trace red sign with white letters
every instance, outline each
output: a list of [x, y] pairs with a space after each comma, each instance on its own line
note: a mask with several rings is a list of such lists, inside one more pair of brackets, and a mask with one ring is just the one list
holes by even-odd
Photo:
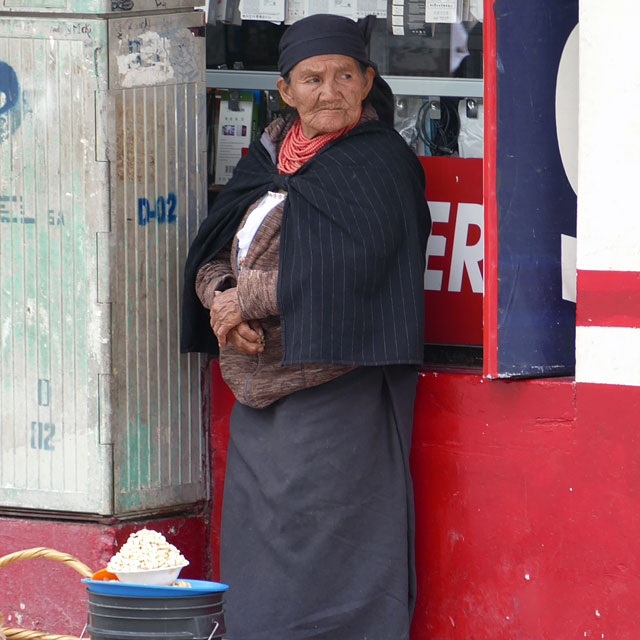
[[425, 273], [425, 342], [441, 344], [482, 345], [483, 289], [483, 263], [484, 253], [483, 230], [483, 160], [478, 158], [466, 159], [459, 158], [420, 156], [420, 160], [426, 175], [426, 194], [432, 218], [432, 228], [427, 247], [427, 261]]

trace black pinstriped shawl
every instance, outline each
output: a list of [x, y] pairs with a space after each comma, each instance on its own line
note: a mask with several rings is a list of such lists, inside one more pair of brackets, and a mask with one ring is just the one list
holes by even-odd
[[424, 194], [424, 174], [417, 158], [395, 131], [379, 120], [361, 124], [327, 145], [292, 175], [279, 174], [265, 146], [259, 141], [254, 142], [204, 220], [193, 243], [186, 261], [182, 321], [181, 350], [217, 353], [217, 341], [209, 326], [209, 315], [197, 299], [194, 286], [197, 269], [231, 241], [248, 206], [268, 190], [285, 189], [288, 193], [282, 220], [279, 266], [278, 300], [283, 332], [283, 364], [314, 362], [363, 365], [422, 363], [423, 354], [423, 282], [426, 242], [430, 226], [430, 216]]

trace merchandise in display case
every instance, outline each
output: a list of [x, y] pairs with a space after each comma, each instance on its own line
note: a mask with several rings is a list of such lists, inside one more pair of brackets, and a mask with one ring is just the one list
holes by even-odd
[[[389, 0], [384, 11], [378, 12], [369, 46], [369, 55], [395, 94], [395, 128], [420, 158], [426, 173], [426, 191], [433, 217], [433, 227], [427, 250], [427, 269], [425, 273], [426, 344], [472, 348], [475, 363], [482, 344], [483, 256], [483, 189], [482, 185], [483, 127], [483, 33], [482, 12], [477, 3], [460, 0], [455, 21], [426, 22], [428, 2], [400, 4]], [[265, 126], [286, 108], [276, 91], [278, 43], [292, 17], [279, 24], [262, 20], [242, 20], [227, 7], [227, 16], [236, 16], [207, 27], [207, 58], [209, 173], [210, 201], [214, 198], [228, 178], [232, 158], [239, 160], [243, 151], [241, 144], [249, 144]], [[239, 122], [248, 118], [245, 95], [252, 95], [252, 126], [246, 130], [235, 128], [234, 156], [229, 155], [231, 129], [222, 129], [234, 115]], [[343, 7], [333, 12], [344, 15], [350, 11]], [[302, 9], [314, 11], [310, 1]], [[358, 18], [358, 6], [350, 17]]]

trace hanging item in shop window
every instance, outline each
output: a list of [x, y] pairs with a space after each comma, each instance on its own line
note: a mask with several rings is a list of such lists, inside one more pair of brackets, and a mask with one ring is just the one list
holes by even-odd
[[222, 23], [227, 24], [232, 24], [237, 26], [241, 26], [241, 18], [238, 3], [234, 0], [210, 0], [210, 7], [209, 11], [213, 11], [213, 18], [207, 21], [212, 24]]
[[269, 21], [278, 24], [285, 20], [285, 0], [240, 0], [240, 13], [243, 20]]
[[386, 18], [387, 14], [387, 0], [327, 0], [293, 0], [286, 0], [286, 13], [285, 24], [292, 24], [302, 18], [312, 15], [323, 13], [328, 13], [345, 17], [355, 20], [371, 15], [381, 18]]
[[425, 20], [426, 9], [424, 0], [387, 0], [387, 25], [393, 36], [417, 35], [424, 36], [433, 35], [432, 30], [428, 29]]
[[455, 23], [462, 21], [462, 9], [463, 5], [462, 0], [427, 0], [425, 4], [425, 22], [430, 23]]
[[285, 24], [290, 25], [302, 18], [305, 17], [304, 10], [304, 4], [305, 4], [303, 0], [287, 0], [285, 10]]
[[247, 91], [238, 91], [234, 92], [222, 91], [221, 96], [216, 148], [215, 183], [221, 185], [226, 184], [230, 179], [236, 164], [240, 159], [244, 149], [248, 148], [257, 128], [257, 120], [259, 96], [259, 92]]
[[387, 4], [386, 0], [355, 0], [355, 19], [363, 18], [369, 15], [373, 15], [378, 18], [384, 19], [387, 15]]
[[483, 0], [469, 0], [469, 10], [471, 19], [477, 20], [481, 23], [483, 20]]

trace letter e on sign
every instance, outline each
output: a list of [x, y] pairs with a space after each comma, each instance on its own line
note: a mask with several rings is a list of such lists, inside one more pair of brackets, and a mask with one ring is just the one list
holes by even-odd
[[432, 230], [428, 240], [426, 252], [427, 256], [426, 267], [424, 277], [424, 289], [431, 291], [441, 291], [443, 278], [443, 270], [435, 268], [431, 265], [436, 261], [429, 259], [433, 257], [445, 257], [447, 236], [438, 234], [438, 223], [445, 224], [449, 223], [449, 216], [451, 204], [447, 202], [428, 202], [432, 220]]

